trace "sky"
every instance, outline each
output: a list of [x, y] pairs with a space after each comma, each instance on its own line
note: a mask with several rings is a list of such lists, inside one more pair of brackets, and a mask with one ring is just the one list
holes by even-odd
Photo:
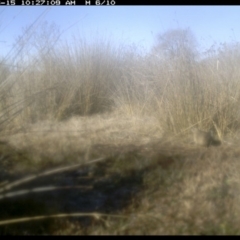
[[[29, 26], [39, 18], [39, 23], [46, 21], [49, 23], [55, 23], [63, 33], [60, 40], [70, 40], [74, 36], [82, 36], [86, 39], [93, 39], [97, 37], [108, 39], [118, 44], [124, 44], [128, 45], [133, 44], [138, 47], [147, 51], [151, 49], [156, 40], [157, 35], [171, 29], [183, 28], [182, 29], [190, 28], [194, 34], [202, 50], [206, 50], [216, 43], [222, 43], [240, 40], [240, 6], [100, 6], [102, 7], [94, 6], [0, 6], [0, 57], [4, 57], [9, 52], [17, 38], [23, 31], [23, 29]], [[38, 24], [35, 28], [42, 25]]]

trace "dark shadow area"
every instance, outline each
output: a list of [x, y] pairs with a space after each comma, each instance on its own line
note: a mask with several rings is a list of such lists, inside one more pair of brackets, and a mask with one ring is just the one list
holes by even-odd
[[[116, 147], [104, 145], [99, 145], [94, 147], [95, 151], [91, 155], [108, 154], [109, 157], [104, 160], [94, 164], [86, 165], [82, 166], [77, 169], [39, 178], [28, 183], [23, 184], [3, 193], [14, 192], [26, 189], [34, 189], [42, 187], [57, 187], [58, 189], [36, 193], [32, 192], [21, 196], [17, 196], [0, 199], [1, 208], [0, 209], [0, 221], [8, 219], [64, 213], [88, 213], [95, 212], [109, 214], [118, 214], [131, 204], [138, 204], [136, 200], [139, 193], [144, 190], [143, 178], [145, 174], [159, 167], [164, 171], [168, 171], [168, 168], [174, 163], [174, 159], [162, 153], [156, 153], [150, 160], [145, 158], [150, 154], [143, 151], [143, 147], [131, 146], [126, 146]], [[50, 234], [59, 224], [57, 223], [59, 219], [47, 219], [47, 220], [24, 222], [26, 223], [18, 223], [0, 226], [0, 234], [9, 234], [13, 235], [24, 234]], [[93, 217], [74, 217], [67, 220], [77, 222], [85, 228], [91, 225], [94, 220]]]

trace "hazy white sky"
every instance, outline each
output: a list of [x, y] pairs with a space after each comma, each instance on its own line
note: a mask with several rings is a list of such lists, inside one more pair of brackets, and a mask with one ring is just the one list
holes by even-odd
[[81, 35], [88, 39], [94, 39], [95, 36], [106, 38], [110, 38], [118, 43], [122, 43], [126, 44], [133, 43], [137, 46], [149, 49], [153, 45], [156, 35], [170, 29], [189, 27], [193, 32], [202, 48], [209, 48], [213, 43], [236, 41], [240, 41], [240, 6], [111, 6], [51, 6], [53, 7], [45, 6], [0, 6], [0, 45], [1, 53], [0, 57], [4, 57], [12, 46], [14, 39], [21, 34], [22, 30], [31, 24], [46, 10], [43, 21], [57, 24], [61, 30], [66, 30], [62, 36], [62, 39], [71, 38], [72, 35], [76, 36]]

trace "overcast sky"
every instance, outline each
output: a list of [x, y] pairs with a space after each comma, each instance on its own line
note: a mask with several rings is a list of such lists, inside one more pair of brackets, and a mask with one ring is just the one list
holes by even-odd
[[41, 21], [46, 21], [50, 23], [56, 23], [64, 33], [61, 37], [63, 39], [70, 39], [72, 35], [76, 36], [81, 35], [88, 39], [93, 39], [97, 36], [112, 40], [117, 43], [134, 44], [138, 47], [145, 48], [146, 50], [150, 49], [153, 44], [157, 34], [165, 32], [166, 30], [180, 28], [190, 28], [195, 35], [202, 49], [206, 49], [215, 43], [236, 41], [240, 41], [240, 6], [107, 6], [51, 6], [53, 7], [45, 6], [0, 6], [0, 45], [1, 53], [0, 57], [4, 57], [11, 48], [17, 36], [21, 35], [23, 29], [31, 24], [42, 14]]

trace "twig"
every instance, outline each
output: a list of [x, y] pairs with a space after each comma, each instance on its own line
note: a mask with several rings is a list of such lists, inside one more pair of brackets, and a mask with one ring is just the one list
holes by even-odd
[[17, 191], [5, 193], [4, 192], [1, 196], [0, 194], [0, 199], [8, 198], [17, 196], [27, 194], [41, 192], [51, 191], [56, 190], [68, 190], [77, 188], [78, 189], [92, 189], [92, 186], [66, 186], [62, 187], [54, 186], [48, 186], [44, 187], [40, 187], [31, 189], [25, 189]]
[[3, 192], [12, 188], [20, 185], [27, 182], [31, 181], [40, 177], [49, 175], [65, 171], [72, 169], [73, 169], [82, 165], [89, 164], [100, 161], [106, 159], [104, 158], [100, 158], [93, 160], [86, 163], [77, 164], [72, 166], [64, 167], [59, 168], [48, 171], [42, 172], [44, 173], [37, 174], [24, 178], [21, 179], [8, 184], [1, 188], [0, 187], [0, 192]]
[[100, 217], [109, 216], [107, 217], [124, 218], [130, 218], [127, 216], [119, 215], [103, 214], [95, 212], [96, 213], [92, 212], [94, 213], [77, 213], [63, 214], [47, 215], [31, 217], [20, 218], [16, 219], [12, 219], [8, 220], [0, 221], [0, 225], [2, 225], [18, 223], [32, 221], [40, 220], [44, 219], [55, 218], [72, 217], [78, 217], [91, 216], [97, 219], [100, 219]]

